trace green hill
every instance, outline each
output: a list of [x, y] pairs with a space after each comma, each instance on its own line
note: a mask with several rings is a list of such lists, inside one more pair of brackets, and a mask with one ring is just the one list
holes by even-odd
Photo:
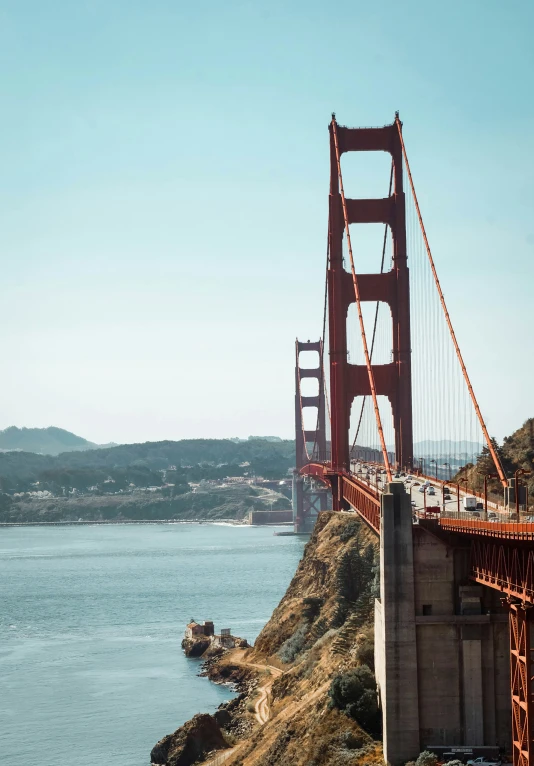
[[40, 489], [58, 494], [62, 487], [84, 490], [97, 485], [106, 491], [105, 481], [113, 479], [115, 491], [132, 483], [138, 486], [157, 486], [163, 484], [162, 471], [168, 472], [167, 482], [180, 485], [207, 479], [221, 479], [227, 476], [260, 475], [266, 478], [282, 478], [295, 463], [295, 446], [293, 441], [270, 442], [261, 440], [249, 440], [237, 443], [230, 440], [195, 439], [191, 440], [151, 442], [65, 452], [55, 456], [28, 452], [0, 452], [0, 490], [7, 493], [35, 490], [37, 481]]
[[[516, 469], [523, 469], [529, 472], [529, 475], [521, 477], [521, 482], [526, 481], [528, 485], [529, 497], [534, 499], [534, 418], [528, 418], [523, 425], [509, 436], [504, 438], [502, 446], [493, 438], [493, 445], [499, 456], [502, 466], [507, 478], [513, 478]], [[465, 466], [454, 478], [455, 481], [460, 477], [467, 477], [469, 481], [468, 486], [477, 491], [482, 491], [484, 484], [484, 475], [495, 473], [493, 461], [487, 447], [484, 447], [476, 463]], [[487, 484], [490, 492], [502, 498], [502, 488], [500, 482], [496, 479], [490, 479]]]
[[[254, 439], [236, 443], [230, 440], [203, 440], [199, 439], [126, 445], [81, 451], [63, 452], [57, 456], [13, 451], [0, 453], [0, 522], [26, 522], [72, 520], [169, 519], [206, 519], [229, 518], [240, 519], [251, 509], [288, 508], [287, 484], [282, 491], [278, 483], [295, 463], [295, 443], [291, 441], [272, 442]], [[257, 488], [245, 482], [240, 484], [223, 481], [228, 477], [251, 477], [255, 475], [274, 480], [268, 488]]]
[[99, 446], [66, 430], [57, 427], [39, 428], [20, 428], [12, 426], [0, 431], [0, 451], [22, 451], [50, 455], [57, 455], [63, 452], [95, 449]]

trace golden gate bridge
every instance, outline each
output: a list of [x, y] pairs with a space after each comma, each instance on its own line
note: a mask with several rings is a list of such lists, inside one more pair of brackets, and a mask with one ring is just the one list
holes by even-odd
[[[356, 512], [381, 539], [381, 597], [377, 605], [377, 673], [384, 717], [384, 748], [387, 762], [395, 764], [414, 757], [416, 749], [438, 744], [454, 746], [489, 746], [511, 735], [514, 766], [526, 766], [533, 756], [533, 682], [534, 529], [519, 472], [506, 477], [495, 442], [491, 439], [468, 374], [436, 270], [410, 168], [398, 112], [393, 123], [383, 127], [350, 128], [339, 125], [334, 114], [330, 124], [330, 181], [327, 249], [322, 337], [317, 341], [296, 341], [296, 441], [297, 477], [294, 496], [297, 531], [304, 529], [313, 512], [326, 509], [326, 487], [331, 493], [334, 512]], [[384, 152], [391, 157], [388, 193], [382, 198], [349, 198], [344, 191], [342, 157], [363, 152]], [[483, 444], [494, 465], [483, 481], [500, 485], [503, 499], [493, 497], [491, 512], [487, 493], [462, 492], [477, 497], [478, 510], [462, 510], [460, 504], [462, 478], [456, 481], [456, 503], [446, 503], [452, 476], [469, 459], [474, 464]], [[450, 680], [458, 676], [458, 692], [452, 703], [445, 690], [439, 698], [441, 675], [435, 675], [435, 689], [426, 691], [425, 668], [431, 655], [435, 673], [440, 639], [429, 638], [431, 625], [446, 647], [455, 626]], [[376, 264], [371, 264], [357, 225], [361, 224], [377, 224], [384, 228]], [[505, 659], [493, 652], [484, 667], [484, 653], [489, 657], [487, 625], [491, 625], [492, 647], [501, 640], [505, 613], [508, 639]], [[427, 488], [441, 485], [441, 506], [427, 507]], [[425, 499], [421, 511], [411, 497], [417, 479]], [[316, 354], [314, 365], [302, 366], [302, 354]], [[503, 683], [508, 684], [507, 703], [498, 700]], [[503, 719], [505, 708], [512, 711], [507, 722]], [[406, 690], [415, 687], [417, 700]], [[487, 670], [491, 665], [492, 687]]]

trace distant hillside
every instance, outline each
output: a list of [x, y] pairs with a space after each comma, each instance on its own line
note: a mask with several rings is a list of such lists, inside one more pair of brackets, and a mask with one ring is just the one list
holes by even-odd
[[[513, 478], [516, 469], [523, 469], [529, 473], [521, 476], [521, 483], [527, 482], [530, 499], [534, 497], [534, 418], [529, 418], [522, 426], [509, 436], [504, 438], [503, 444], [499, 445], [495, 439], [491, 440], [499, 457], [502, 467], [507, 478]], [[484, 480], [484, 475], [494, 474], [495, 470], [492, 458], [487, 447], [484, 447], [475, 464], [470, 464], [460, 471], [455, 478], [462, 477], [468, 478], [469, 482], [468, 486], [478, 491], [483, 490]], [[487, 482], [491, 493], [502, 496], [502, 488], [498, 479], [492, 479]]]
[[229, 476], [258, 475], [275, 479], [286, 476], [288, 469], [295, 465], [295, 441], [272, 442], [255, 440], [236, 443], [230, 440], [198, 439], [121, 445], [105, 448], [84, 447], [63, 452], [57, 456], [18, 451], [0, 452], [0, 491], [6, 492], [29, 491], [39, 481], [39, 489], [51, 491], [56, 495], [63, 487], [81, 489], [103, 484], [110, 476], [115, 483], [114, 488], [125, 487], [130, 483], [140, 486], [162, 485], [162, 471], [169, 473], [169, 483], [183, 485], [205, 479], [219, 479]]
[[32, 452], [40, 454], [56, 456], [63, 452], [95, 449], [100, 446], [63, 429], [55, 427], [39, 428], [20, 428], [12, 426], [0, 431], [0, 451], [15, 451]]
[[[86, 519], [173, 519], [242, 518], [249, 509], [288, 508], [287, 490], [280, 490], [280, 482], [295, 463], [295, 443], [291, 441], [272, 442], [257, 440], [235, 443], [230, 440], [203, 440], [199, 439], [124, 445], [109, 448], [73, 450], [56, 456], [17, 451], [0, 452], [0, 522], [47, 521]], [[274, 482], [274, 486], [259, 489], [246, 483], [252, 476], [261, 476]], [[226, 477], [242, 477], [242, 481], [225, 482]]]

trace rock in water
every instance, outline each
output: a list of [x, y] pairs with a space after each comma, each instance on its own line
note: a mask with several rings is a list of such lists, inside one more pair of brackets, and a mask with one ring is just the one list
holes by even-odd
[[184, 652], [187, 657], [199, 657], [203, 655], [206, 650], [210, 647], [210, 638], [206, 637], [200, 637], [193, 639], [183, 639], [181, 645]]
[[151, 763], [163, 766], [189, 766], [213, 751], [228, 748], [229, 744], [225, 740], [220, 728], [213, 716], [206, 714], [197, 714], [172, 734], [166, 736], [155, 745], [151, 752]]

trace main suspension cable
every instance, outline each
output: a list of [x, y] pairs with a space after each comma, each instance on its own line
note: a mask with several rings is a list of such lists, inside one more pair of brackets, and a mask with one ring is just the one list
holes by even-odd
[[383, 432], [381, 418], [378, 404], [373, 371], [370, 359], [361, 307], [360, 292], [355, 267], [352, 249], [346, 202], [343, 184], [340, 160], [340, 155], [337, 134], [337, 122], [332, 118], [332, 125], [336, 156], [337, 165], [345, 227], [355, 296], [360, 328], [371, 393], [384, 462], [388, 481], [392, 481], [391, 469]]
[[328, 419], [331, 429], [331, 414], [328, 390], [326, 383], [326, 377], [324, 363], [324, 348], [326, 340], [326, 326], [328, 302], [328, 274], [330, 258], [330, 238], [328, 232], [327, 241], [327, 251], [325, 275], [325, 284], [324, 299], [323, 316], [322, 339], [322, 354], [321, 358], [323, 381], [323, 387], [326, 403], [328, 415]]
[[396, 122], [406, 168], [423, 238], [429, 262], [442, 307], [451, 337], [473, 405], [500, 480], [503, 487], [507, 487], [508, 483], [499, 457], [494, 447], [488, 432], [464, 363], [441, 288], [425, 229], [414, 185], [403, 139], [401, 122], [397, 113]]
[[[321, 378], [319, 381], [319, 398], [322, 390], [325, 399], [330, 427], [331, 429], [331, 418], [330, 407], [326, 383], [326, 379], [324, 363], [324, 350], [326, 330], [327, 307], [328, 291], [328, 273], [329, 263], [330, 245], [329, 234], [327, 237], [326, 262], [324, 300], [323, 312], [322, 335], [320, 341], [320, 370]], [[317, 415], [316, 433], [313, 453], [314, 455], [320, 426], [320, 416], [321, 408], [319, 403]], [[326, 455], [319, 455], [319, 460], [325, 460]]]

